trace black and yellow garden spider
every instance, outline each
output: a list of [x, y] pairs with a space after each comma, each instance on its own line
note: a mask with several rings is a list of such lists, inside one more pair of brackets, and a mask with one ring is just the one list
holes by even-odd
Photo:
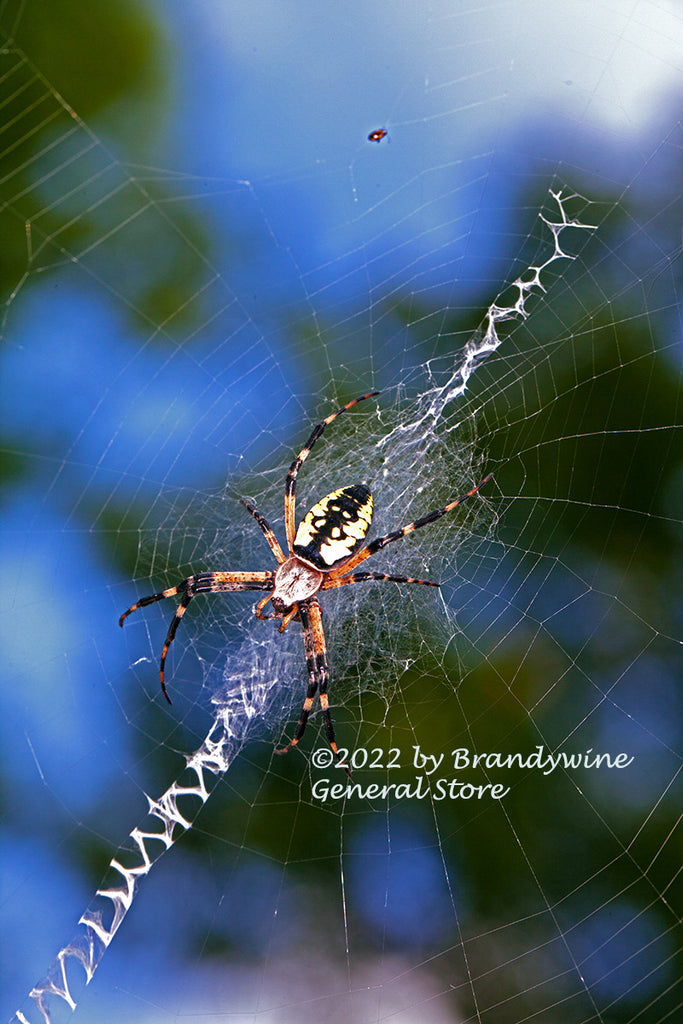
[[[278, 754], [284, 754], [299, 742], [304, 733], [316, 692], [319, 696], [326, 736], [335, 755], [340, 762], [328, 700], [329, 669], [318, 592], [368, 580], [418, 584], [439, 587], [436, 583], [407, 576], [370, 572], [351, 572], [362, 562], [387, 545], [436, 520], [476, 493], [490, 479], [491, 474], [470, 491], [441, 508], [361, 547], [371, 523], [373, 504], [372, 494], [364, 483], [334, 490], [314, 505], [295, 529], [295, 491], [298, 471], [327, 425], [356, 404], [380, 392], [372, 392], [347, 403], [316, 426], [304, 447], [289, 468], [285, 486], [285, 527], [289, 555], [285, 556], [271, 528], [260, 512], [246, 501], [241, 502], [255, 519], [279, 564], [275, 571], [213, 571], [190, 576], [177, 585], [137, 601], [119, 619], [120, 627], [131, 612], [165, 598], [182, 595], [162, 650], [160, 665], [161, 690], [170, 704], [164, 680], [165, 660], [179, 624], [191, 600], [196, 594], [241, 591], [269, 591], [256, 605], [255, 614], [258, 619], [281, 618], [280, 634], [295, 617], [302, 625], [309, 684], [300, 719], [293, 738]], [[264, 615], [263, 609], [270, 600], [273, 608], [272, 614]]]

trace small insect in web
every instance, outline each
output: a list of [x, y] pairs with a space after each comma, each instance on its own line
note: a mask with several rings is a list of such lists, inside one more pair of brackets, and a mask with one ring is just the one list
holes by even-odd
[[368, 136], [368, 141], [375, 142], [379, 143], [382, 139], [388, 136], [388, 132], [386, 128], [381, 128], [372, 131]]
[[[290, 467], [286, 477], [284, 508], [288, 556], [284, 553], [267, 521], [260, 512], [246, 501], [241, 502], [258, 524], [278, 563], [277, 570], [253, 571], [214, 571], [196, 574], [161, 592], [140, 599], [120, 616], [119, 625], [135, 610], [166, 598], [181, 595], [179, 606], [171, 622], [162, 650], [160, 665], [161, 690], [170, 704], [164, 678], [166, 657], [180, 622], [191, 600], [198, 594], [243, 591], [268, 591], [255, 608], [257, 619], [280, 618], [279, 633], [294, 619], [301, 624], [308, 677], [308, 687], [299, 722], [292, 740], [276, 753], [284, 754], [301, 741], [317, 692], [328, 742], [341, 766], [350, 774], [348, 767], [342, 764], [337, 747], [328, 698], [329, 668], [318, 593], [367, 580], [438, 587], [437, 583], [408, 576], [371, 572], [352, 572], [358, 565], [386, 546], [435, 521], [475, 494], [491, 477], [491, 473], [470, 491], [441, 508], [363, 546], [372, 519], [373, 499], [367, 484], [361, 483], [334, 490], [318, 501], [295, 528], [295, 490], [299, 469], [328, 425], [359, 402], [380, 393], [372, 392], [349, 402], [318, 424]], [[269, 615], [262, 612], [269, 601], [273, 610]]]

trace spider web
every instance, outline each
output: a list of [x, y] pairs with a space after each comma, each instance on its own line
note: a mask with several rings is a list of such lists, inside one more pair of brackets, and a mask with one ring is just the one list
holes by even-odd
[[[163, 8], [102, 4], [97, 11], [62, 1], [2, 4], [4, 393], [5, 765], [3, 1009], [16, 1020], [77, 1020], [634, 1021], [670, 1021], [680, 1003], [678, 870], [680, 601], [676, 578], [680, 518], [678, 261], [681, 222], [676, 181], [680, 136], [673, 113], [678, 22], [668, 5], [633, 5], [627, 12], [516, 3], [490, 9], [354, 9], [342, 32], [331, 14], [268, 7], [265, 19], [207, 3]], [[272, 752], [293, 732], [306, 685], [300, 631], [253, 619], [254, 595], [197, 598], [183, 620], [166, 667], [173, 708], [158, 698], [158, 661], [172, 602], [139, 610], [120, 633], [115, 620], [133, 600], [207, 568], [273, 568], [272, 554], [237, 498], [253, 500], [283, 540], [284, 473], [316, 421], [370, 388], [382, 393], [334, 421], [300, 472], [298, 516], [330, 489], [365, 479], [375, 495], [374, 537], [405, 524], [494, 475], [483, 490], [449, 515], [377, 554], [371, 568], [439, 580], [442, 590], [369, 583], [324, 595], [334, 726], [355, 768], [351, 781], [330, 765], [317, 713], [298, 748], [283, 759]], [[390, 133], [378, 146], [365, 140], [380, 125]]]

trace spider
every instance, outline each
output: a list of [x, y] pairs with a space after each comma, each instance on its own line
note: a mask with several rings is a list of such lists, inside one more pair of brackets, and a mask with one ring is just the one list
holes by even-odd
[[372, 131], [368, 136], [368, 141], [375, 142], [379, 143], [382, 139], [388, 135], [388, 132], [386, 128], [381, 128]]
[[[164, 678], [166, 657], [180, 622], [190, 602], [197, 594], [242, 591], [268, 591], [254, 608], [257, 619], [280, 618], [279, 633], [294, 619], [301, 623], [308, 676], [308, 688], [294, 738], [275, 753], [284, 754], [301, 741], [317, 692], [327, 739], [338, 762], [350, 774], [338, 751], [328, 700], [329, 671], [321, 608], [317, 596], [319, 592], [369, 580], [439, 587], [437, 583], [408, 576], [371, 572], [352, 572], [365, 560], [387, 545], [436, 520], [479, 491], [492, 474], [464, 495], [401, 528], [363, 545], [372, 517], [373, 499], [367, 484], [361, 483], [334, 490], [315, 504], [295, 529], [295, 489], [299, 469], [328, 425], [359, 402], [379, 394], [373, 391], [347, 403], [316, 426], [305, 445], [291, 465], [286, 477], [284, 508], [288, 556], [284, 553], [267, 521], [258, 510], [246, 501], [242, 503], [261, 529], [278, 563], [276, 571], [214, 571], [196, 574], [161, 592], [140, 599], [120, 616], [119, 625], [135, 610], [166, 598], [182, 595], [161, 652], [160, 668], [161, 690], [170, 705]], [[262, 613], [268, 602], [272, 604], [272, 614]]]

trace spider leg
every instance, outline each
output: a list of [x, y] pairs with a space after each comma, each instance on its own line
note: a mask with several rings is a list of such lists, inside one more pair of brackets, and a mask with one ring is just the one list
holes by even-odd
[[284, 748], [276, 749], [277, 755], [286, 753], [299, 742], [304, 733], [316, 693], [319, 693], [322, 714], [326, 735], [331, 748], [341, 766], [350, 775], [348, 767], [342, 764], [335, 739], [335, 735], [329, 707], [327, 692], [329, 680], [329, 667], [327, 659], [326, 643], [322, 626], [322, 613], [317, 599], [313, 598], [299, 605], [299, 614], [302, 624], [309, 684], [300, 719], [293, 738]]
[[278, 628], [278, 632], [282, 634], [291, 620], [296, 616], [299, 610], [299, 606], [296, 602], [283, 617], [282, 622]]
[[256, 520], [277, 560], [281, 565], [285, 560], [285, 556], [276, 538], [272, 529], [267, 521], [258, 510], [244, 499], [240, 499], [241, 503]]
[[274, 579], [274, 573], [270, 571], [256, 572], [242, 572], [218, 571], [194, 575], [185, 579], [175, 586], [149, 596], [140, 599], [124, 612], [119, 619], [119, 624], [122, 628], [125, 618], [136, 610], [169, 597], [184, 593], [191, 589], [191, 597], [198, 593], [272, 589], [272, 583]]
[[291, 465], [287, 475], [285, 489], [285, 522], [287, 541], [290, 553], [292, 553], [295, 534], [295, 496], [296, 480], [299, 469], [310, 453], [315, 443], [330, 423], [344, 412], [359, 402], [379, 394], [379, 392], [372, 392], [351, 401], [330, 415], [315, 427], [304, 447]]
[[171, 644], [174, 638], [179, 624], [188, 606], [194, 595], [191, 591], [186, 591], [183, 595], [174, 617], [170, 625], [162, 651], [160, 662], [160, 683], [163, 694], [169, 704], [173, 704], [167, 692], [165, 684], [165, 664], [168, 651]]
[[258, 602], [255, 609], [255, 616], [261, 620], [265, 620], [277, 617], [277, 613], [273, 612], [263, 615], [262, 610], [271, 599], [271, 595], [269, 594]]
[[398, 540], [410, 533], [437, 520], [467, 499], [477, 493], [491, 478], [493, 474], [489, 474], [475, 487], [465, 494], [459, 497], [442, 508], [433, 511], [401, 528], [375, 540], [359, 551], [337, 569], [331, 570], [327, 577], [325, 588], [330, 588], [331, 583], [327, 581], [345, 576], [360, 563], [390, 543]]
[[341, 576], [334, 578], [327, 577], [320, 588], [324, 590], [341, 587], [348, 584], [370, 580], [383, 581], [387, 581], [399, 583], [409, 583], [425, 585], [435, 587], [440, 587], [440, 584], [420, 579], [399, 575], [390, 575], [381, 573], [369, 572], [361, 572]]
[[275, 573], [270, 571], [258, 572], [240, 572], [218, 571], [191, 576], [175, 586], [158, 593], [140, 599], [119, 617], [119, 625], [122, 627], [127, 616], [137, 609], [167, 598], [181, 594], [181, 600], [174, 617], [170, 625], [162, 651], [160, 663], [160, 678], [162, 691], [167, 701], [172, 703], [166, 689], [164, 677], [166, 656], [176, 633], [179, 623], [195, 594], [258, 590], [272, 590]]

